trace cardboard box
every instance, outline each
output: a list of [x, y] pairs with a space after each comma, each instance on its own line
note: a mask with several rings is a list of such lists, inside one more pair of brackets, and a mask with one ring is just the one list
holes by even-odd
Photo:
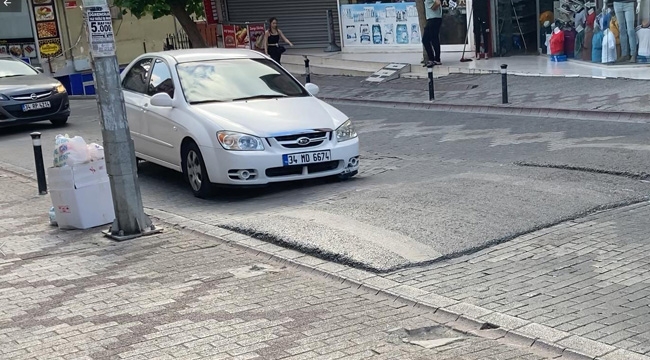
[[54, 209], [57, 223], [60, 229], [85, 229], [105, 225], [113, 222], [115, 218], [110, 184], [104, 160], [79, 165], [47, 168], [49, 191]]

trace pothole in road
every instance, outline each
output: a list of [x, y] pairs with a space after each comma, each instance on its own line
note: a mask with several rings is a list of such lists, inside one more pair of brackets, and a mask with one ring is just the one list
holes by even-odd
[[388, 330], [390, 334], [399, 338], [404, 343], [429, 349], [440, 347], [456, 342], [462, 341], [468, 337], [468, 335], [447, 327], [440, 325], [433, 325], [435, 326], [430, 326], [412, 329], [398, 328], [399, 329]]

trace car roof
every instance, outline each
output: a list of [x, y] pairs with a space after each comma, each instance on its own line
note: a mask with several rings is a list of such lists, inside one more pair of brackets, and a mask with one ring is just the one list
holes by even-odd
[[195, 49], [173, 50], [151, 53], [147, 53], [146, 56], [172, 57], [177, 63], [211, 60], [236, 59], [260, 59], [265, 57], [262, 54], [256, 51], [244, 49], [234, 49], [212, 48], [203, 48], [201, 49]]

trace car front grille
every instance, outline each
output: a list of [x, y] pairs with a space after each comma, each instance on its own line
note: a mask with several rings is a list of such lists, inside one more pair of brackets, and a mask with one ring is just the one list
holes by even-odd
[[4, 111], [5, 110], [12, 116], [18, 118], [24, 118], [44, 116], [57, 113], [61, 105], [62, 98], [56, 99], [50, 99], [51, 107], [49, 108], [35, 110], [24, 112], [22, 110], [22, 104], [8, 105], [4, 107]]
[[295, 149], [296, 148], [306, 148], [318, 146], [322, 144], [329, 139], [328, 132], [319, 132], [300, 134], [291, 135], [275, 137], [275, 139], [282, 147], [287, 148]]
[[[15, 95], [11, 95], [12, 99], [20, 101], [33, 101], [43, 99], [48, 97], [53, 94], [53, 90], [49, 90], [45, 91], [40, 91], [21, 94]], [[33, 93], [34, 97], [31, 97]]]
[[296, 175], [301, 175], [303, 171], [303, 167], [306, 166], [309, 174], [329, 171], [334, 170], [340, 165], [340, 159], [331, 161], [320, 163], [305, 165], [295, 165], [280, 167], [266, 169], [265, 173], [267, 177], [274, 177]]

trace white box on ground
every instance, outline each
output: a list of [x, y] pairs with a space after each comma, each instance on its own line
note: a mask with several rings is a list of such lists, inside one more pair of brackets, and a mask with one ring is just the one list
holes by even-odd
[[115, 216], [109, 179], [106, 170], [105, 160], [101, 160], [79, 165], [48, 168], [48, 180], [49, 190], [59, 229], [85, 229], [108, 224], [114, 222]]

